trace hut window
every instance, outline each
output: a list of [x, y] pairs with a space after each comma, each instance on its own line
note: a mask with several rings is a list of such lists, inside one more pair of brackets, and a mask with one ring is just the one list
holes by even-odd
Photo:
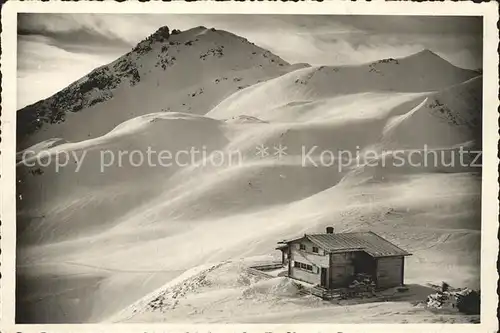
[[296, 268], [300, 268], [300, 269], [308, 271], [313, 272], [313, 266], [311, 265], [295, 261], [294, 263], [294, 267]]
[[300, 250], [304, 250], [305, 251], [306, 250], [306, 246], [304, 244], [300, 244], [299, 246]]
[[319, 251], [318, 247], [312, 247], [312, 252], [315, 253], [319, 253]]

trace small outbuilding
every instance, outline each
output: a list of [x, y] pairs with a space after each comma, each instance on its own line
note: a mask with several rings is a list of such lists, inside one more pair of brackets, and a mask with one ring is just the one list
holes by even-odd
[[320, 234], [306, 234], [295, 239], [282, 241], [278, 243], [277, 249], [282, 252], [282, 263], [288, 267], [288, 277], [330, 289], [344, 288], [349, 286], [358, 274], [371, 276], [377, 288], [382, 289], [404, 285], [404, 279], [405, 257], [411, 254], [373, 232], [334, 233], [334, 227], [327, 227], [326, 233]]

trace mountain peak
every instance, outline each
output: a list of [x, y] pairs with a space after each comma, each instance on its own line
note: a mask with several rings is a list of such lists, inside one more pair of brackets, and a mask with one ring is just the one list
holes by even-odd
[[412, 58], [431, 59], [438, 59], [442, 61], [448, 62], [440, 56], [431, 50], [429, 49], [424, 49], [420, 51], [407, 57], [408, 58]]
[[147, 37], [153, 40], [162, 41], [164, 41], [166, 38], [167, 40], [170, 36], [170, 28], [169, 30], [168, 26], [164, 26], [162, 27], [161, 27], [149, 37]]
[[416, 54], [424, 54], [433, 55], [437, 56], [438, 55], [431, 50], [427, 48], [426, 48]]
[[[133, 49], [109, 64], [98, 67], [49, 98], [28, 106], [18, 111], [19, 123], [24, 124], [17, 130], [20, 141], [41, 129], [46, 124], [61, 124], [66, 122], [66, 114], [96, 107], [116, 97], [116, 95], [147, 94], [154, 95], [154, 91], [160, 88], [164, 91], [175, 91], [185, 89], [192, 89], [189, 95], [193, 97], [197, 88], [203, 89], [202, 82], [215, 82], [217, 90], [226, 91], [222, 96], [236, 89], [240, 90], [266, 77], [280, 74], [289, 64], [279, 57], [239, 36], [223, 30], [201, 26], [182, 31], [163, 26], [137, 44]], [[235, 87], [227, 83], [219, 84], [231, 77], [234, 82], [242, 81], [244, 76], [235, 72], [250, 71], [254, 72], [245, 83], [235, 83]], [[186, 102], [179, 102], [177, 108], [185, 106]], [[54, 135], [63, 137], [68, 134], [57, 133]], [[128, 89], [138, 87], [136, 93]], [[158, 101], [164, 97], [157, 97]], [[122, 113], [117, 117], [123, 117]]]
[[138, 43], [132, 50], [132, 52], [136, 52], [140, 54], [143, 54], [151, 50], [151, 45], [158, 42], [162, 43], [166, 41], [170, 38], [170, 30], [167, 26], [163, 26], [146, 38]]
[[458, 67], [451, 63], [446, 59], [442, 57], [438, 54], [429, 49], [423, 49], [423, 50], [400, 59], [416, 66], [423, 66], [426, 68], [435, 68], [432, 70], [438, 70], [442, 65], [450, 70], [456, 69], [465, 70], [465, 69]]

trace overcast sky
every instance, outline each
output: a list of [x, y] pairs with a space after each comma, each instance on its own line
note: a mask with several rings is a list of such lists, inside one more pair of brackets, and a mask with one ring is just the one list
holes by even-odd
[[128, 51], [136, 44], [162, 26], [183, 30], [201, 25], [226, 30], [244, 37], [258, 45], [271, 51], [291, 63], [306, 62], [315, 65], [333, 65], [362, 63], [389, 57], [402, 57], [428, 48], [459, 67], [475, 69], [482, 67], [482, 18], [468, 17], [376, 16], [248, 15], [176, 15], [154, 14], [127, 15], [121, 14], [19, 14], [18, 22], [18, 109], [54, 94], [96, 67], [110, 62]]

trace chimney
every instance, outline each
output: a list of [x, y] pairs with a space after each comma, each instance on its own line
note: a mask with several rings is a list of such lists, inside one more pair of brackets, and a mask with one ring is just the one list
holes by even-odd
[[328, 227], [326, 227], [326, 233], [329, 234], [333, 234], [334, 232], [334, 228], [330, 226]]

